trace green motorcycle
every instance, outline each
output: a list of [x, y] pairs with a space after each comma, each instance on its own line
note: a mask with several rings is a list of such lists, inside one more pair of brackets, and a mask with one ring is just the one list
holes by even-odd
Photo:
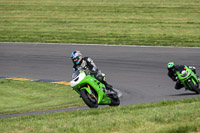
[[178, 78], [184, 86], [186, 90], [188, 90], [196, 92], [198, 94], [200, 94], [199, 83], [199, 81], [196, 75], [191, 69], [184, 65], [184, 66], [178, 68], [180, 69], [176, 70], [176, 75], [177, 73]]
[[106, 86], [99, 81], [92, 75], [89, 74], [91, 73], [85, 70], [78, 70], [74, 72], [72, 76], [72, 81], [70, 81], [70, 86], [77, 92], [88, 107], [93, 108], [97, 108], [99, 104], [100, 105], [104, 105], [117, 106], [120, 104], [119, 96], [118, 98], [118, 93], [114, 91], [111, 93], [107, 93], [105, 87]]

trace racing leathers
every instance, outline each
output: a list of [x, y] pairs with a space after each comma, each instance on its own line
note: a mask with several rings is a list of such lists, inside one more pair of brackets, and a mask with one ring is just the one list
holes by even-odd
[[86, 57], [82, 58], [82, 59], [78, 65], [74, 63], [73, 69], [74, 71], [78, 70], [82, 70], [82, 69], [90, 72], [90, 74], [95, 76], [95, 78], [105, 85], [107, 90], [111, 90], [109, 91], [113, 90], [111, 85], [110, 85], [106, 82], [104, 74], [101, 72], [102, 71], [98, 69], [93, 60], [89, 57]]
[[[174, 68], [170, 69], [168, 69], [168, 75], [172, 80], [176, 82], [175, 86], [175, 90], [176, 88], [177, 90], [182, 88], [183, 87], [184, 87], [182, 83], [179, 81], [177, 76], [176, 71], [177, 70], [182, 69], [180, 68], [186, 66], [184, 65], [175, 65]], [[193, 66], [188, 66], [188, 68], [190, 68], [196, 75], [196, 68]]]

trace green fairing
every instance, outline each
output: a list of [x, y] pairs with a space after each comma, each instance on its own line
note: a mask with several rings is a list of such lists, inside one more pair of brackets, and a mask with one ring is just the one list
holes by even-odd
[[188, 80], [190, 80], [194, 83], [192, 84], [199, 86], [199, 82], [197, 77], [193, 71], [186, 66], [185, 66], [183, 71], [181, 72], [177, 70], [176, 73], [178, 77], [178, 78], [184, 86], [186, 89], [193, 90], [192, 86], [189, 84]]
[[[93, 89], [97, 92], [98, 96], [98, 103], [99, 105], [103, 105], [110, 104], [111, 103], [111, 99], [109, 97], [108, 98], [106, 94], [103, 90], [104, 87], [105, 89], [105, 85], [103, 84], [99, 81], [92, 75], [86, 75], [85, 77], [80, 83], [73, 87], [74, 90], [79, 94], [81, 93], [79, 92], [83, 89], [85, 89], [90, 95], [91, 93], [91, 89]], [[81, 73], [85, 73], [84, 69], [82, 72], [81, 70]]]

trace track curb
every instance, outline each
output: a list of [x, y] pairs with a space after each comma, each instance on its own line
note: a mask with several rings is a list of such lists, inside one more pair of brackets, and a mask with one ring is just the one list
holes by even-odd
[[60, 84], [66, 85], [70, 85], [69, 82], [60, 80], [56, 80], [44, 79], [33, 79], [29, 78], [15, 77], [0, 77], [0, 79], [8, 79], [22, 81], [26, 81], [41, 82], [46, 82]]

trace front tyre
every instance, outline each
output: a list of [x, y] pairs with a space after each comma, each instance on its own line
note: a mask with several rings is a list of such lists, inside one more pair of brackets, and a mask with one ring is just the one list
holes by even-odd
[[198, 86], [199, 85], [194, 85], [194, 84], [190, 79], [189, 83], [192, 88], [193, 91], [197, 93], [195, 94], [200, 94], [200, 90]]
[[97, 108], [98, 106], [98, 101], [94, 96], [96, 95], [92, 94], [94, 95], [90, 95], [85, 89], [82, 89], [80, 92], [80, 94], [83, 100], [86, 104], [88, 107], [93, 108]]

